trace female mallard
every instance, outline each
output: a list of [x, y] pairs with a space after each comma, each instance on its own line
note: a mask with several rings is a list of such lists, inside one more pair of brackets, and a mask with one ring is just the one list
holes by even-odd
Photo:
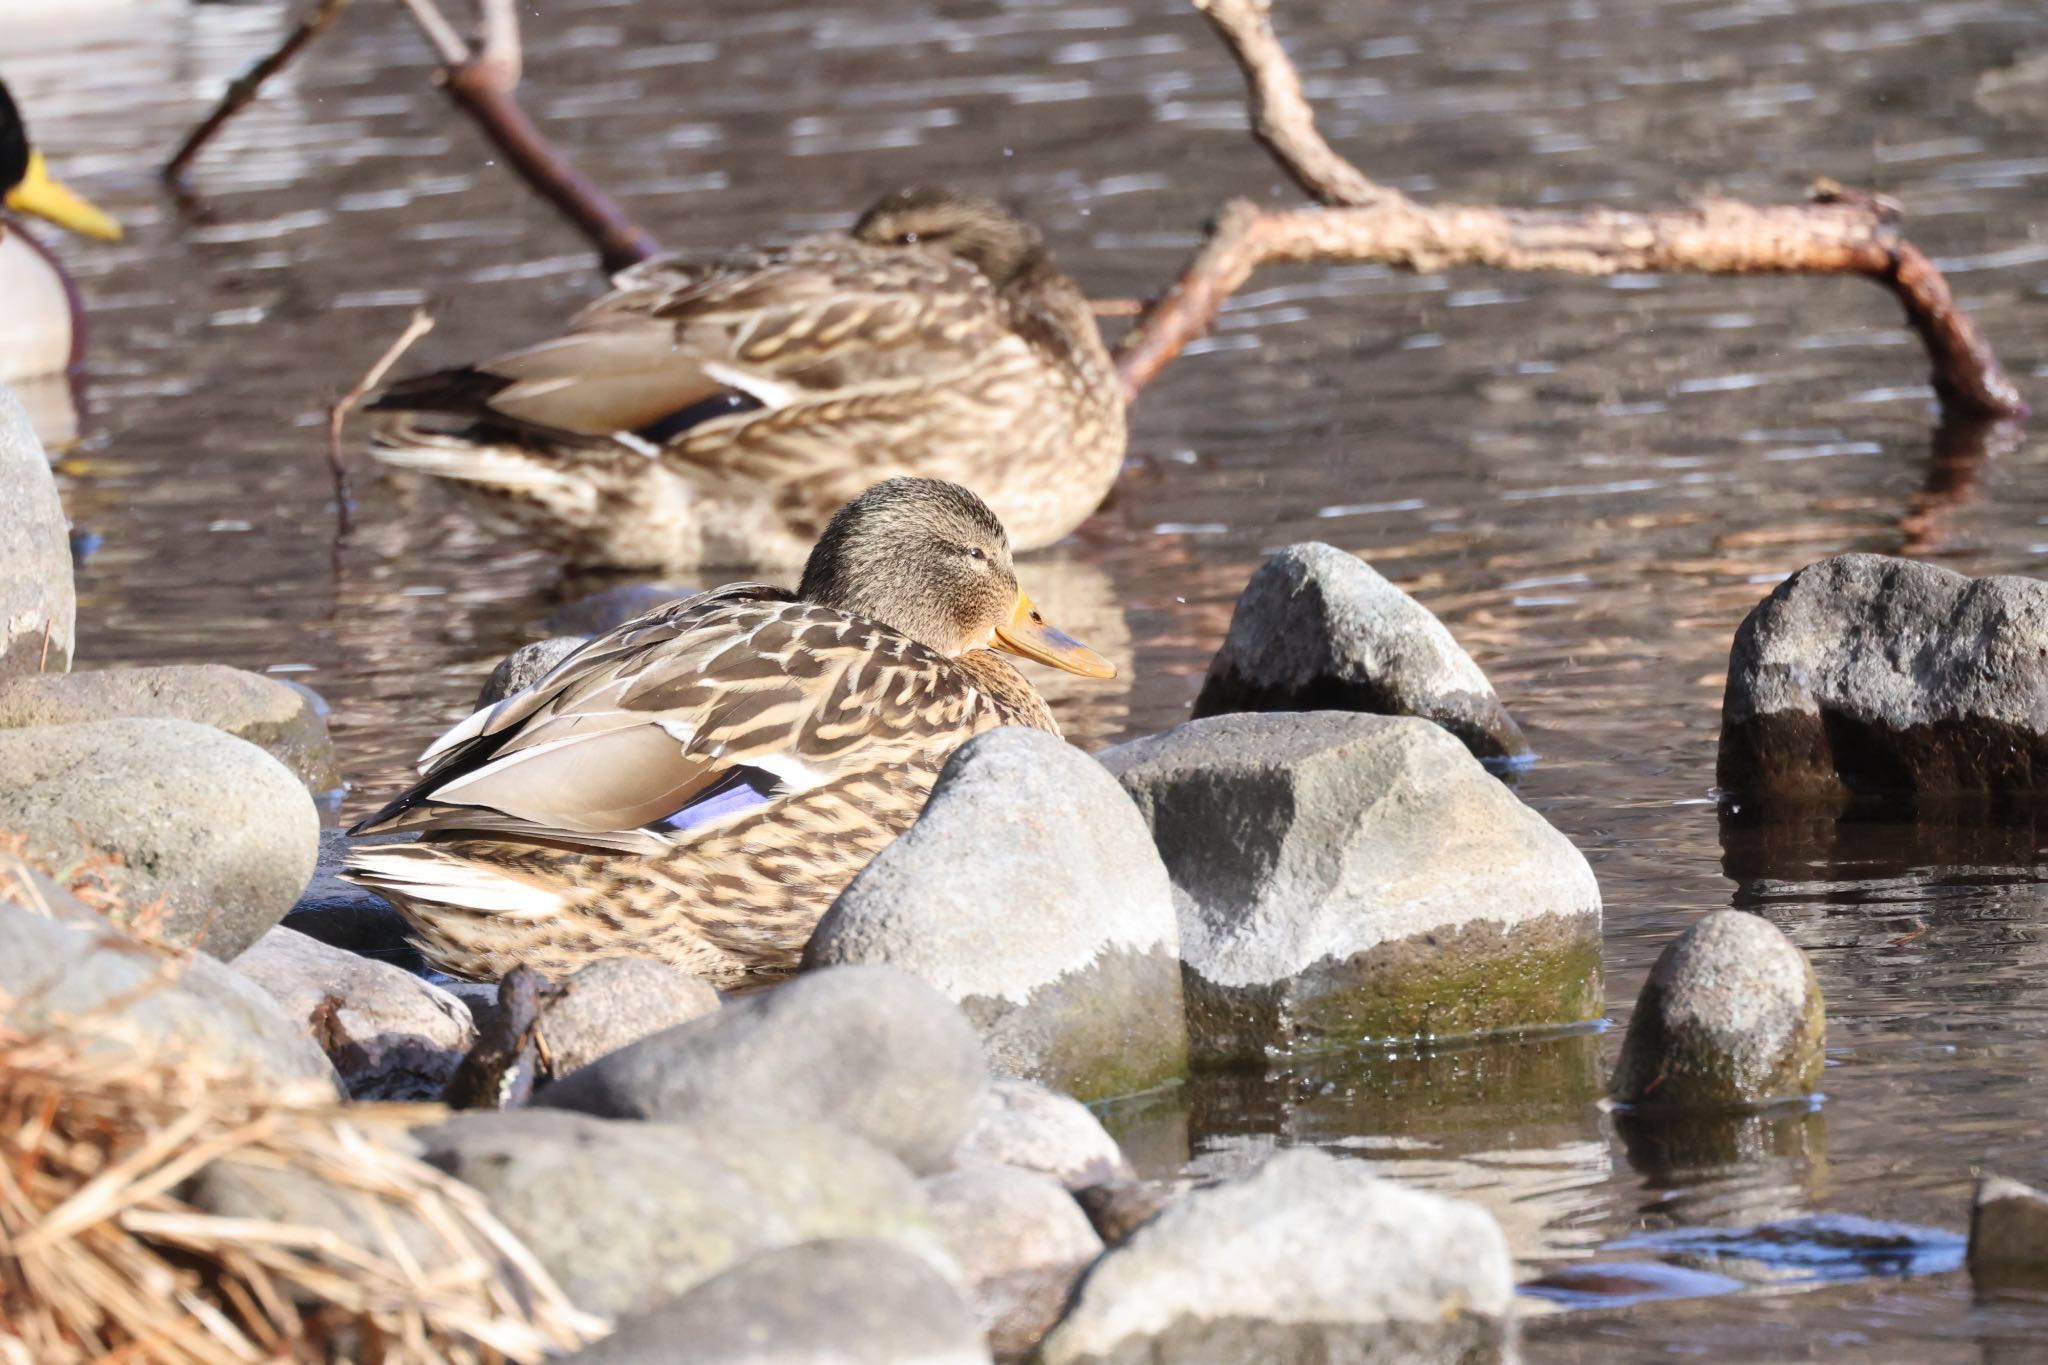
[[981, 493], [1023, 550], [1064, 537], [1101, 502], [1117, 475], [1126, 442], [1122, 392], [1084, 294], [1052, 262], [1036, 230], [991, 204], [925, 188], [885, 196], [848, 233], [808, 237], [781, 249], [651, 261], [629, 269], [558, 338], [479, 365], [400, 382], [375, 399], [374, 454], [387, 463], [451, 479], [478, 496], [488, 524], [528, 532], [578, 563], [649, 569], [799, 561], [838, 505], [880, 479], [903, 474], [957, 481]]
[[1003, 526], [976, 495], [946, 482], [899, 477], [872, 488], [835, 513], [810, 556], [797, 593], [758, 584], [733, 585], [663, 606], [589, 642], [531, 687], [461, 721], [423, 754], [422, 780], [350, 833], [420, 828], [421, 841], [352, 850], [347, 876], [397, 903], [433, 963], [463, 976], [494, 978], [521, 964], [559, 975], [602, 956], [635, 955], [665, 959], [724, 988], [776, 978], [792, 971], [819, 917], [860, 867], [915, 820], [947, 756], [970, 736], [1005, 724], [1059, 731], [1041, 697], [995, 649], [1095, 678], [1115, 675], [1103, 658], [1046, 624], [1017, 583]]
[[[0, 382], [65, 372], [82, 357], [83, 327], [76, 295], [56, 262], [43, 247], [0, 215], [0, 336]], [[4, 83], [0, 81], [0, 202], [15, 212], [37, 215], [79, 234], [106, 240], [118, 240], [121, 230], [108, 216], [50, 176], [41, 153], [31, 147], [18, 109]]]

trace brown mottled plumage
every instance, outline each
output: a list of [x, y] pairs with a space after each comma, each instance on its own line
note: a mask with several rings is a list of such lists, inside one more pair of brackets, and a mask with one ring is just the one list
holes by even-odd
[[1018, 586], [1002, 525], [971, 492], [936, 480], [894, 479], [841, 508], [810, 555], [798, 593], [759, 584], [734, 585], [663, 606], [588, 643], [533, 686], [457, 724], [422, 756], [422, 780], [351, 833], [418, 828], [421, 841], [353, 849], [346, 875], [398, 904], [430, 960], [455, 974], [493, 978], [522, 963], [556, 976], [603, 956], [661, 957], [727, 988], [789, 973], [820, 915], [862, 865], [917, 817], [941, 765], [967, 737], [1006, 724], [1058, 730], [1041, 697], [996, 649], [1090, 676], [1111, 676], [1109, 664], [1044, 623]]
[[884, 197], [849, 232], [811, 236], [780, 249], [654, 260], [629, 269], [558, 338], [476, 366], [402, 381], [377, 397], [373, 451], [381, 461], [450, 479], [469, 491], [486, 524], [531, 535], [577, 562], [651, 569], [799, 561], [837, 506], [875, 482], [903, 474], [960, 482], [982, 495], [1023, 550], [1057, 541], [1095, 509], [1114, 481], [1126, 447], [1121, 386], [1083, 293], [1050, 259], [1036, 230], [989, 203], [918, 188]]

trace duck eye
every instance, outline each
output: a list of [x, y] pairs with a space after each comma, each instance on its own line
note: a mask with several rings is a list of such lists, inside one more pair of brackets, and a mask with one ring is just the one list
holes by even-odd
[[918, 243], [920, 239], [919, 234], [913, 231], [901, 233], [898, 238], [899, 243], [908, 245]]
[[969, 557], [978, 561], [985, 561], [987, 557], [985, 550], [978, 546], [971, 546], [966, 549]]

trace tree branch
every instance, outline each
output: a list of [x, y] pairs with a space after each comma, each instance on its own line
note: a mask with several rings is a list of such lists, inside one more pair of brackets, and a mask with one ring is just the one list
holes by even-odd
[[162, 180], [173, 185], [179, 184], [191, 163], [221, 128], [259, 94], [263, 85], [286, 66], [333, 22], [348, 0], [321, 0], [312, 14], [293, 28], [277, 48], [256, 62], [230, 84], [217, 105], [189, 135], [159, 172]]
[[1187, 344], [1208, 330], [1224, 300], [1264, 264], [1372, 260], [1422, 272], [1474, 264], [1515, 271], [1550, 270], [1594, 276], [1626, 272], [1858, 274], [1891, 288], [1927, 349], [1944, 408], [1955, 412], [2018, 417], [2029, 410], [1974, 323], [1957, 308], [1945, 281], [1927, 258], [1897, 231], [1896, 210], [1889, 202], [1823, 182], [1806, 205], [1765, 207], [1714, 198], [1689, 208], [1643, 213], [1597, 208], [1568, 212], [1462, 205], [1425, 206], [1366, 177], [1322, 140], [1296, 74], [1270, 25], [1269, 0], [1194, 0], [1247, 76], [1256, 135], [1291, 177], [1326, 207], [1267, 210], [1242, 200], [1227, 204], [1178, 281], [1142, 314], [1116, 352], [1127, 398], [1134, 398]]

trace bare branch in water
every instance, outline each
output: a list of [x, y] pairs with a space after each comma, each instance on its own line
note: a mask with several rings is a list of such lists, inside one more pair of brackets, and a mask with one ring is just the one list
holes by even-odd
[[1596, 208], [1566, 212], [1469, 205], [1424, 205], [1371, 180], [1329, 146], [1316, 127], [1296, 72], [1271, 28], [1269, 0], [1194, 0], [1247, 76], [1256, 134], [1282, 168], [1323, 207], [1264, 209], [1245, 200], [1227, 204], [1175, 284], [1146, 309], [1117, 349], [1127, 398], [1135, 397], [1185, 346], [1208, 330], [1225, 299], [1265, 264], [1371, 260], [1422, 271], [1474, 264], [1515, 271], [1552, 270], [1594, 276], [1625, 272], [1856, 274], [1881, 283], [1894, 293], [1929, 353], [1935, 386], [1947, 412], [2022, 417], [2029, 409], [1974, 323], [1960, 311], [1939, 271], [1898, 231], [1896, 205], [1823, 181], [1805, 205], [1761, 206], [1715, 198], [1688, 208], [1645, 213]]
[[294, 27], [276, 49], [256, 62], [230, 84], [217, 105], [189, 135], [159, 172], [163, 180], [174, 185], [180, 182], [191, 163], [221, 128], [259, 94], [263, 85], [286, 66], [334, 21], [348, 0], [320, 0], [312, 14]]
[[328, 415], [328, 456], [341, 528], [345, 531], [349, 523], [351, 494], [343, 443], [344, 428], [348, 415], [372, 389], [376, 388], [406, 351], [434, 327], [434, 319], [426, 310], [416, 308], [404, 329], [353, 386], [330, 407]]

